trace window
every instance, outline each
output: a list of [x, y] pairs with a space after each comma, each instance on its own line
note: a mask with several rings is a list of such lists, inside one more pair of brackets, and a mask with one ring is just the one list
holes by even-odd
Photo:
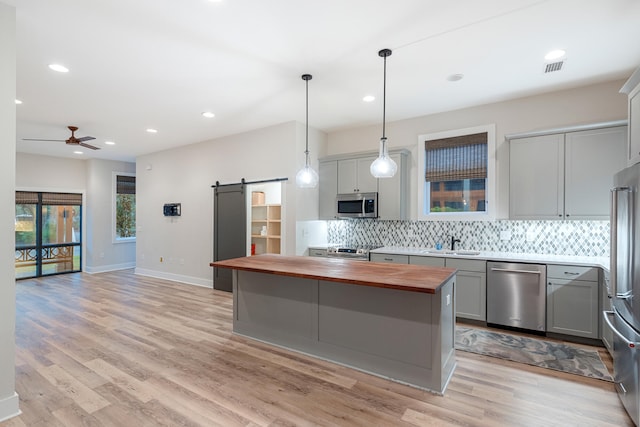
[[420, 136], [418, 149], [420, 153], [419, 176], [419, 219], [444, 219], [448, 220], [461, 219], [492, 219], [495, 215], [489, 202], [494, 200], [494, 182], [495, 125], [444, 132]]
[[81, 271], [81, 263], [82, 241], [81, 237], [82, 221], [82, 194], [72, 193], [56, 193], [16, 191], [15, 204], [15, 271], [17, 279], [43, 276], [47, 275]]
[[136, 177], [132, 174], [116, 173], [115, 176], [115, 233], [115, 240], [131, 240], [135, 239], [136, 233]]

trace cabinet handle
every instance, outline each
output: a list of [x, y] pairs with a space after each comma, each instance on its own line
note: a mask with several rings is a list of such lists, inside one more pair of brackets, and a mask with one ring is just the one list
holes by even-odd
[[393, 258], [384, 258], [385, 261], [393, 261]]
[[569, 272], [565, 271], [564, 274], [567, 275], [578, 275], [581, 273], [573, 272]]

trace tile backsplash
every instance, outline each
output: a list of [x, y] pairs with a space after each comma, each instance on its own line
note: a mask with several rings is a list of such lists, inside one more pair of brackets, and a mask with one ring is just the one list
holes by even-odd
[[408, 221], [356, 219], [328, 221], [327, 234], [329, 244], [419, 247], [435, 247], [438, 242], [445, 248], [449, 248], [452, 235], [461, 241], [455, 247], [468, 250], [586, 256], [609, 256], [609, 221], [536, 221], [532, 220], [516, 221], [508, 220], [486, 221]]

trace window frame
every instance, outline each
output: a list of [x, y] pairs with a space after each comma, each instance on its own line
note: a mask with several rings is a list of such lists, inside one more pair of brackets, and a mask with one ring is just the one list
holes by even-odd
[[[137, 231], [137, 220], [136, 223], [136, 236], [130, 237], [118, 237], [117, 232], [116, 219], [117, 221], [117, 176], [125, 176], [136, 177], [136, 173], [128, 172], [117, 172], [113, 171], [112, 174], [112, 243], [127, 243], [136, 241]], [[136, 193], [137, 191], [137, 179], [136, 181]], [[136, 198], [136, 205], [137, 203], [137, 196]]]
[[[494, 220], [496, 216], [497, 205], [496, 200], [496, 191], [497, 183], [495, 178], [496, 174], [496, 124], [487, 124], [468, 128], [456, 129], [420, 135], [418, 136], [417, 151], [418, 155], [417, 182], [418, 201], [417, 206], [417, 220], [458, 221], [483, 220]], [[485, 212], [429, 212], [426, 208], [429, 202], [429, 193], [430, 185], [425, 179], [426, 158], [425, 141], [469, 135], [479, 133], [487, 133], [487, 174]]]

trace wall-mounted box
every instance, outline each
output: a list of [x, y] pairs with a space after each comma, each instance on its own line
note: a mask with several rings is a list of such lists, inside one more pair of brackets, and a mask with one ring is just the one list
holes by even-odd
[[168, 203], [163, 205], [163, 212], [164, 216], [181, 216], [181, 204], [179, 203]]

